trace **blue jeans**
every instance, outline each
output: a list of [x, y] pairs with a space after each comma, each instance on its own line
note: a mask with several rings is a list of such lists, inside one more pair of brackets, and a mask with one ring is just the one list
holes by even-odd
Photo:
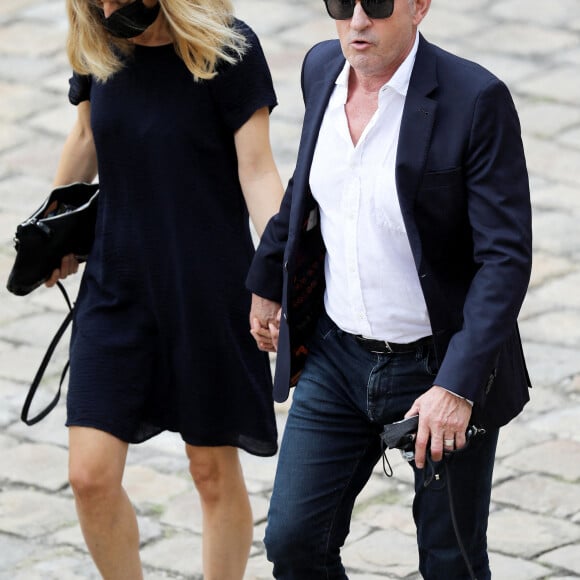
[[[265, 538], [268, 558], [274, 565], [274, 577], [288, 580], [347, 579], [339, 552], [348, 534], [353, 505], [357, 496], [368, 480], [382, 452], [380, 436], [384, 424], [401, 419], [415, 399], [431, 387], [435, 373], [433, 347], [423, 346], [398, 354], [376, 355], [365, 350], [323, 314], [311, 343], [305, 369], [295, 390], [281, 446]], [[498, 432], [494, 431], [472, 439], [471, 445], [447, 458], [452, 485], [454, 504], [461, 537], [478, 580], [487, 580], [491, 577], [488, 564], [486, 534], [491, 488], [491, 481]], [[416, 525], [421, 574], [429, 580], [468, 580], [469, 575], [456, 540], [449, 509], [445, 472], [442, 465], [439, 479], [424, 487], [424, 470], [418, 470], [410, 463], [415, 472], [415, 495], [413, 513]]]

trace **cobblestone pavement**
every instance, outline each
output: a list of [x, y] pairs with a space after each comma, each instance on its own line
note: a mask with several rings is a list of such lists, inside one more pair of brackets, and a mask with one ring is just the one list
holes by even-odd
[[[536, 0], [436, 0], [422, 29], [427, 38], [455, 52], [483, 63], [509, 84], [520, 112], [532, 185], [535, 235], [535, 263], [531, 287], [521, 315], [521, 328], [533, 382], [532, 401], [523, 414], [501, 433], [488, 536], [495, 579], [515, 580], [580, 578], [580, 291], [580, 171], [580, 20], [578, 0], [543, 2]], [[83, 543], [67, 481], [66, 434], [63, 403], [41, 424], [28, 428], [18, 419], [28, 382], [65, 311], [58, 291], [42, 289], [23, 299], [9, 295], [2, 282], [0, 310], [0, 580], [69, 580], [98, 578]], [[47, 194], [64, 137], [75, 115], [66, 98], [68, 68], [63, 47], [66, 28], [63, 0], [1, 0], [0, 5], [0, 279], [5, 280], [13, 259], [11, 239], [16, 223], [33, 211]], [[200, 579], [200, 509], [188, 476], [181, 442], [172, 435], [162, 435], [130, 451], [125, 483], [138, 512], [142, 535], [142, 554], [147, 579]], [[334, 24], [328, 19], [321, 0], [234, 0], [238, 14], [259, 32], [274, 78], [280, 102], [272, 117], [272, 140], [284, 180], [291, 174], [303, 110], [299, 90], [299, 67], [306, 49], [317, 40], [334, 35]], [[410, 471], [395, 454], [391, 456], [396, 476], [388, 480], [378, 467], [358, 502], [344, 557], [351, 580], [417, 578], [417, 559], [410, 508], [412, 495]], [[261, 541], [276, 460], [242, 456], [255, 519], [255, 538], [246, 580], [272, 577]], [[64, 346], [57, 354], [39, 402], [46, 401], [67, 356]], [[282, 431], [286, 407], [276, 408]]]

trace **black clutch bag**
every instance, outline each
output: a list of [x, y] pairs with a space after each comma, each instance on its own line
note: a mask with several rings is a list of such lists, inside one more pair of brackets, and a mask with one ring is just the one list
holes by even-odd
[[[17, 227], [14, 241], [16, 252], [16, 258], [8, 279], [7, 287], [10, 292], [19, 296], [27, 295], [46, 281], [55, 269], [60, 267], [62, 258], [69, 254], [74, 254], [80, 262], [85, 260], [90, 252], [94, 238], [99, 188], [98, 184], [89, 184], [79, 182], [54, 189], [39, 209]], [[49, 362], [58, 343], [72, 320], [73, 307], [61, 282], [56, 282], [67, 303], [69, 311], [53, 338], [29, 388], [21, 414], [22, 421], [29, 425], [33, 425], [45, 417], [56, 405], [59, 399], [62, 385], [68, 369], [68, 361], [62, 372], [57, 393], [49, 405], [35, 416], [30, 419], [29, 414], [32, 401]]]
[[55, 269], [60, 267], [61, 261], [65, 255], [73, 254], [81, 261], [85, 260], [93, 244], [99, 189], [99, 185], [79, 182], [54, 189], [39, 209], [17, 227], [14, 242], [16, 253], [15, 261], [7, 282], [7, 289], [12, 293], [20, 296], [27, 295], [46, 281]]

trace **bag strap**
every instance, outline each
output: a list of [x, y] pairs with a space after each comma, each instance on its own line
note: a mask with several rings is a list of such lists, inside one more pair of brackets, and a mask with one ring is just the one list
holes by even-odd
[[24, 403], [21, 414], [21, 420], [26, 424], [30, 426], [36, 424], [48, 415], [58, 403], [60, 397], [62, 385], [70, 364], [70, 360], [66, 363], [62, 372], [57, 393], [47, 407], [32, 418], [28, 417], [31, 404], [38, 387], [42, 379], [49, 362], [59, 342], [72, 320], [73, 312], [73, 307], [64, 286], [58, 281], [57, 286], [63, 295], [69, 309], [69, 311], [51, 341], [31, 384]]

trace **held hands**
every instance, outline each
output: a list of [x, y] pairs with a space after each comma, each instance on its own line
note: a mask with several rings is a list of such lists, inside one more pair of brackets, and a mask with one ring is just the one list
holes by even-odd
[[268, 352], [273, 352], [277, 351], [281, 310], [281, 304], [252, 294], [252, 301], [250, 315], [250, 331], [256, 342], [259, 349]]
[[60, 269], [55, 269], [52, 274], [50, 278], [45, 282], [45, 287], [51, 287], [55, 285], [60, 279], [64, 279], [68, 276], [77, 272], [79, 267], [79, 262], [72, 253], [63, 257], [61, 263]]
[[427, 449], [430, 440], [430, 450], [432, 459], [436, 462], [442, 460], [443, 452], [462, 448], [466, 442], [465, 437], [472, 411], [471, 403], [441, 387], [435, 385], [417, 399], [406, 414], [405, 418], [419, 414], [419, 424], [415, 444], [415, 463], [418, 468], [424, 468]]

